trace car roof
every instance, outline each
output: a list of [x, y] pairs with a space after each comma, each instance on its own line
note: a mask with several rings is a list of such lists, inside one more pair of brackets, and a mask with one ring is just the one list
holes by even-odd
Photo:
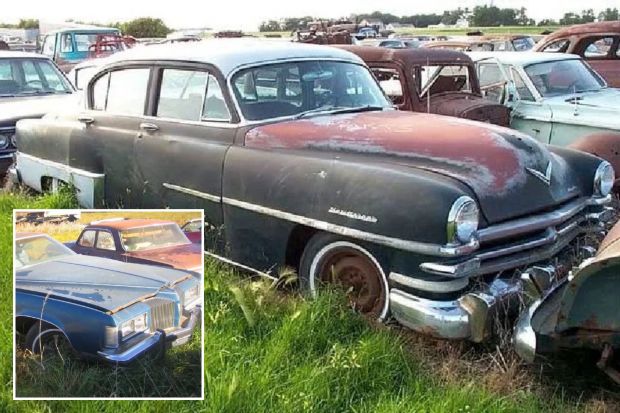
[[317, 45], [266, 39], [212, 39], [195, 42], [167, 44], [139, 47], [110, 55], [107, 64], [128, 61], [181, 61], [211, 64], [220, 70], [225, 77], [237, 69], [244, 66], [251, 66], [263, 63], [301, 59], [335, 59], [361, 63], [361, 59], [351, 53], [328, 46]]
[[613, 33], [620, 34], [620, 21], [606, 21], [602, 22], [598, 22], [575, 25], [560, 29], [550, 34], [541, 41], [544, 43], [558, 39], [576, 35], [597, 34], [604, 34]]
[[120, 32], [120, 30], [116, 28], [110, 27], [100, 27], [95, 26], [91, 27], [71, 28], [67, 28], [52, 30], [44, 34], [49, 35], [60, 33], [70, 32], [75, 33], [82, 33], [105, 32]]
[[46, 56], [41, 54], [28, 52], [15, 51], [5, 50], [7, 51], [2, 50], [4, 51], [0, 51], [0, 59], [9, 58], [34, 58], [50, 60], [50, 58]]
[[122, 219], [114, 220], [106, 220], [96, 221], [89, 224], [86, 228], [106, 228], [120, 230], [125, 230], [145, 227], [157, 225], [174, 224], [176, 223], [173, 221], [154, 219]]
[[463, 63], [470, 64], [471, 60], [467, 55], [462, 52], [446, 49], [420, 48], [415, 48], [393, 49], [370, 46], [337, 45], [333, 47], [352, 52], [361, 57], [368, 62], [386, 62], [399, 61], [407, 65], [425, 64], [429, 61], [444, 63]]
[[521, 52], [512, 51], [506, 52], [495, 52], [475, 51], [473, 52], [465, 52], [475, 61], [490, 58], [494, 58], [504, 64], [515, 65], [517, 66], [538, 63], [571, 59], [581, 59], [577, 55], [558, 53], [530, 52], [531, 51]]

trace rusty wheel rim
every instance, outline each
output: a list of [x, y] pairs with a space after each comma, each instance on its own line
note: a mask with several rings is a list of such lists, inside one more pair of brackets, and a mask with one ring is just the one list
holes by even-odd
[[382, 274], [373, 261], [363, 253], [353, 248], [347, 247], [337, 247], [327, 252], [322, 258], [317, 268], [316, 279], [323, 283], [330, 283], [342, 286], [345, 290], [351, 306], [362, 314], [381, 318], [386, 302], [386, 293], [382, 278]]

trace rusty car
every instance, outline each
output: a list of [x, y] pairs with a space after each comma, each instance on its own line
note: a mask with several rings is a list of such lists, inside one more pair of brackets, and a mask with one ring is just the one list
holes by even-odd
[[395, 110], [361, 57], [334, 47], [274, 41], [228, 39], [136, 49], [116, 54], [93, 76], [85, 90], [85, 107], [71, 114], [48, 115], [42, 119], [21, 121], [17, 129], [18, 152], [10, 177], [40, 192], [42, 181], [53, 180], [70, 185], [82, 206], [203, 208], [206, 228], [214, 231], [209, 253], [239, 267], [276, 279], [283, 267], [297, 270], [302, 288], [314, 296], [326, 282], [343, 285], [353, 308], [370, 317], [385, 320], [390, 316], [414, 331], [447, 339], [487, 340], [502, 309], [517, 306], [527, 279], [521, 277], [529, 267], [546, 265], [549, 278], [562, 271], [559, 263], [565, 255], [579, 256], [581, 246], [596, 242], [596, 236], [613, 216], [608, 206], [615, 172], [608, 162], [587, 153], [543, 144], [522, 133], [495, 125], [444, 116]]
[[163, 266], [185, 270], [194, 272], [197, 276], [202, 273], [202, 247], [192, 242], [175, 222], [155, 219], [125, 219], [121, 218], [96, 221], [85, 226], [75, 242], [65, 244], [79, 254], [108, 258], [128, 262]]
[[202, 243], [203, 229], [203, 219], [193, 219], [181, 225], [181, 229], [189, 240], [194, 243], [200, 244]]
[[620, 168], [620, 90], [608, 87], [602, 78], [584, 61], [577, 55], [551, 54], [532, 52], [468, 52], [477, 65], [481, 87], [486, 97], [504, 105], [511, 109], [511, 127], [527, 134], [544, 143], [562, 146], [568, 146], [597, 155], [607, 160], [616, 168]]
[[536, 43], [532, 37], [527, 35], [484, 35], [482, 36], [470, 36], [466, 38], [454, 39], [442, 41], [436, 41], [425, 43], [422, 47], [429, 48], [436, 48], [449, 49], [459, 51], [527, 51], [532, 49]]
[[620, 21], [605, 21], [571, 26], [551, 33], [539, 42], [534, 49], [534, 51], [576, 54], [585, 59], [606, 81], [611, 87], [620, 87]]
[[15, 142], [15, 126], [18, 120], [30, 118], [40, 118], [46, 113], [64, 106], [70, 106], [78, 102], [73, 94], [74, 89], [62, 73], [49, 58], [37, 54], [11, 51], [0, 51], [0, 178], [4, 176], [8, 168], [12, 163], [13, 155], [16, 149]]
[[449, 50], [409, 49], [386, 49], [368, 46], [339, 46], [343, 49], [354, 53], [361, 57], [370, 68], [381, 86], [396, 107], [401, 110], [432, 113], [469, 119], [501, 125], [508, 126], [510, 121], [509, 109], [499, 103], [490, 101], [482, 97], [475, 66], [472, 60], [465, 54]]
[[146, 353], [162, 354], [167, 348], [188, 342], [195, 328], [200, 325], [202, 296], [201, 282], [190, 273], [174, 269], [121, 262], [103, 258], [79, 255], [47, 235], [34, 233], [17, 233], [15, 239], [15, 324], [17, 333], [22, 334], [24, 348], [36, 354], [65, 351], [87, 359], [99, 359], [118, 364], [130, 363]]

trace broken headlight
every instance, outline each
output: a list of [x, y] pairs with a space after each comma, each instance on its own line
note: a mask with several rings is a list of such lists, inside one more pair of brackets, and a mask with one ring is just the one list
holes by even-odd
[[603, 161], [596, 170], [594, 178], [594, 195], [601, 197], [606, 197], [611, 191], [613, 187], [615, 179], [615, 174], [612, 166], [607, 161]]
[[138, 333], [145, 331], [147, 328], [147, 317], [146, 312], [140, 315], [122, 323], [119, 328], [121, 335], [121, 339], [126, 339]]
[[448, 214], [447, 231], [448, 243], [468, 243], [474, 235], [478, 228], [479, 222], [479, 209], [475, 201], [471, 198], [467, 196], [462, 196], [454, 202]]

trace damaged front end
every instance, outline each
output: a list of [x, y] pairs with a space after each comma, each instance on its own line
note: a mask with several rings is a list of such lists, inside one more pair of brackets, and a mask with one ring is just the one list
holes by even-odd
[[600, 351], [602, 355], [598, 366], [620, 385], [620, 373], [611, 366], [614, 351], [620, 347], [620, 222], [608, 234], [594, 257], [585, 261], [565, 278], [556, 282], [547, 292], [542, 290], [529, 296], [536, 300], [520, 317], [515, 327], [514, 342], [517, 353], [526, 361], [533, 362], [537, 355], [555, 352], [561, 349], [588, 349]]

